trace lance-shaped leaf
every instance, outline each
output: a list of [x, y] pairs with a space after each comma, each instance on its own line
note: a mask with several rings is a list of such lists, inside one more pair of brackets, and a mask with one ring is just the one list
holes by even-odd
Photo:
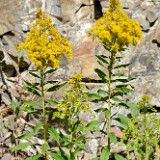
[[108, 83], [107, 77], [105, 73], [99, 69], [97, 68], [96, 67], [95, 71], [102, 80], [104, 83]]
[[107, 146], [103, 148], [102, 151], [100, 158], [100, 160], [109, 160], [110, 151], [109, 150], [108, 146]]
[[39, 106], [39, 104], [30, 100], [22, 100], [23, 104], [25, 104], [29, 106]]
[[45, 101], [52, 105], [57, 105], [59, 103], [55, 100], [47, 100]]
[[79, 136], [73, 143], [74, 145], [79, 144], [80, 144], [81, 141], [82, 143], [82, 139], [83, 140], [85, 136], [83, 135]]
[[21, 88], [35, 95], [40, 96], [40, 93], [35, 89], [31, 87], [30, 87], [25, 86]]
[[119, 121], [121, 125], [121, 127], [126, 128], [128, 125], [128, 121], [129, 121], [128, 117], [122, 114], [118, 114], [116, 119], [115, 120]]
[[59, 82], [60, 81], [53, 80], [49, 80], [43, 83], [46, 85], [47, 84], [54, 84]]
[[39, 111], [35, 109], [30, 107], [24, 106], [26, 107], [20, 107], [20, 110], [23, 111], [30, 113], [35, 113]]
[[113, 68], [116, 69], [128, 67], [131, 63], [127, 63], [129, 64], [124, 64], [118, 65], [115, 67]]
[[119, 73], [115, 73], [111, 75], [113, 76], [122, 77], [126, 75], [123, 73], [117, 72]]
[[56, 129], [52, 128], [49, 128], [48, 131], [49, 135], [59, 144], [60, 142], [59, 141], [60, 137], [58, 131], [57, 133]]
[[11, 102], [11, 106], [16, 115], [18, 116], [19, 112], [19, 108], [20, 108], [18, 104], [13, 100]]
[[108, 64], [108, 61], [105, 59], [107, 58], [105, 58], [101, 55], [96, 55], [96, 56], [100, 62], [101, 61], [103, 63]]
[[100, 100], [98, 101], [102, 100], [101, 101], [105, 99], [100, 95], [96, 93], [92, 93], [86, 92], [86, 93], [89, 99], [90, 98], [93, 102], [95, 100]]
[[24, 149], [32, 145], [34, 145], [30, 142], [26, 142], [24, 143], [20, 143], [19, 145], [12, 147], [9, 148], [10, 150], [15, 151]]
[[76, 157], [77, 155], [80, 151], [84, 149], [85, 145], [85, 143], [82, 143], [78, 145], [73, 153]]
[[122, 94], [133, 92], [133, 89], [129, 88], [125, 86], [117, 86], [114, 90], [119, 93], [124, 93]]
[[18, 137], [18, 139], [25, 140], [23, 139], [28, 139], [38, 134], [36, 133], [38, 132], [28, 132]]
[[50, 153], [51, 157], [55, 159], [56, 160], [67, 160], [65, 159], [61, 156], [61, 155], [56, 152], [52, 152], [54, 153]]
[[112, 132], [108, 134], [108, 135], [111, 140], [111, 142], [116, 143], [117, 141], [117, 137], [116, 139], [115, 133]]
[[115, 160], [125, 160], [127, 159], [122, 156], [123, 155], [118, 154], [114, 154]]
[[86, 131], [96, 131], [101, 130], [98, 128], [98, 124], [101, 122], [97, 120], [94, 120], [90, 122], [85, 126]]
[[37, 160], [42, 157], [42, 154], [37, 154], [31, 157], [26, 158], [25, 160]]
[[58, 90], [64, 86], [65, 86], [67, 82], [61, 84], [55, 85], [47, 89], [47, 92], [52, 92]]
[[40, 79], [41, 77], [37, 74], [31, 71], [29, 71], [30, 74], [35, 77]]
[[44, 74], [45, 75], [51, 73], [52, 73], [57, 70], [55, 69], [51, 69], [47, 70]]

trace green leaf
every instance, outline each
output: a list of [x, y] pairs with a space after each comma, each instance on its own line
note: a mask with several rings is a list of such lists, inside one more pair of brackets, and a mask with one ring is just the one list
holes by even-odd
[[101, 55], [96, 55], [96, 56], [100, 62], [101, 61], [103, 63], [108, 64], [107, 60]]
[[104, 83], [108, 83], [107, 77], [105, 73], [99, 69], [97, 68], [96, 67], [95, 71], [102, 80]]
[[101, 95], [106, 94], [106, 90], [100, 89], [96, 92]]
[[23, 107], [20, 107], [20, 110], [23, 111], [30, 113], [35, 113], [39, 111], [30, 107], [25, 107], [27, 106]]
[[124, 74], [119, 72], [112, 75], [113, 76], [122, 77], [126, 75]]
[[48, 144], [49, 143], [43, 143], [42, 145], [42, 149], [43, 153], [46, 153], [47, 152], [49, 147]]
[[30, 100], [22, 100], [23, 104], [25, 104], [29, 106], [39, 106], [39, 104]]
[[103, 100], [103, 97], [100, 95], [96, 93], [92, 93], [86, 92], [87, 96], [93, 100]]
[[129, 64], [122, 64], [115, 67], [113, 68], [115, 69], [128, 67], [131, 63], [127, 63]]
[[19, 137], [17, 138], [22, 140], [30, 138], [38, 134], [36, 133], [38, 132], [29, 132], [24, 134], [19, 136]]
[[105, 110], [104, 114], [105, 112], [105, 117], [109, 117], [109, 113], [110, 113], [108, 109], [106, 110]]
[[34, 145], [30, 142], [26, 142], [24, 143], [20, 143], [19, 145], [12, 147], [9, 148], [9, 150], [15, 151], [24, 149], [32, 145]]
[[60, 82], [58, 81], [49, 80], [43, 83], [46, 85], [47, 84], [54, 84]]
[[67, 160], [65, 159], [60, 155], [57, 153], [55, 152], [50, 154], [52, 158], [54, 158], [56, 160]]
[[31, 71], [29, 71], [30, 74], [35, 77], [41, 79], [41, 77], [35, 73]]
[[97, 61], [100, 66], [105, 67], [105, 66], [101, 61]]
[[70, 142], [68, 141], [68, 137], [61, 132], [60, 132], [59, 136], [60, 136], [63, 142], [64, 147], [65, 145], [67, 148]]
[[126, 118], [126, 116], [122, 114], [118, 114], [117, 117], [120, 122], [125, 129], [128, 125], [128, 120], [129, 120], [127, 116]]
[[57, 70], [55, 69], [51, 69], [47, 70], [44, 74], [45, 75], [51, 73], [52, 73]]
[[116, 139], [115, 133], [112, 132], [108, 134], [108, 135], [111, 140], [111, 142], [116, 143], [117, 141], [117, 137]]
[[119, 154], [114, 154], [115, 159], [118, 160], [126, 160], [124, 157]]
[[121, 98], [114, 96], [110, 98], [114, 101], [121, 102], [122, 101]]
[[133, 89], [128, 88], [124, 86], [117, 86], [114, 90], [120, 93], [124, 93], [122, 94], [133, 92]]
[[47, 89], [47, 92], [52, 92], [60, 89], [61, 88], [66, 85], [66, 81], [65, 83], [63, 83], [59, 85], [55, 85], [50, 88]]
[[78, 145], [73, 154], [76, 156], [80, 151], [84, 149], [85, 145], [85, 143], [82, 143]]
[[39, 160], [37, 159], [43, 156], [41, 154], [37, 154], [31, 157], [26, 158], [25, 160]]
[[49, 135], [59, 144], [60, 142], [59, 141], [59, 137], [60, 139], [58, 132], [57, 133], [56, 129], [52, 128], [49, 128], [48, 131]]
[[31, 87], [30, 87], [25, 86], [21, 88], [23, 89], [34, 94], [35, 95], [40, 96], [40, 93], [35, 89]]
[[46, 100], [46, 102], [50, 103], [52, 105], [57, 105], [59, 103], [57, 101], [53, 100]]
[[18, 116], [19, 112], [19, 107], [15, 101], [13, 99], [11, 102], [11, 106], [16, 115]]
[[121, 78], [122, 79], [118, 79], [111, 81], [114, 82], [119, 82], [126, 83], [131, 81], [129, 79]]
[[42, 129], [43, 126], [42, 123], [37, 123], [34, 129], [35, 132], [37, 132], [41, 129]]
[[75, 145], [79, 143], [83, 140], [85, 136], [83, 135], [79, 136], [73, 143]]
[[100, 112], [104, 112], [109, 109], [105, 108], [99, 108], [95, 110], [94, 111], [98, 113]]
[[18, 106], [17, 105], [15, 101], [13, 99], [11, 102], [11, 106], [14, 112], [15, 112]]
[[100, 160], [109, 160], [110, 151], [109, 150], [108, 146], [107, 146], [103, 148], [102, 151], [102, 152], [100, 156]]
[[86, 125], [86, 128], [85, 126], [86, 131], [97, 131], [101, 129], [98, 128], [98, 124], [101, 122], [97, 120], [94, 120], [90, 122]]
[[26, 84], [27, 86], [36, 90], [40, 90], [39, 89], [37, 86], [41, 84], [39, 83], [31, 83], [23, 79], [23, 80]]
[[60, 146], [59, 148], [59, 152], [62, 157], [66, 160], [70, 160], [68, 153], [67, 155], [66, 153]]

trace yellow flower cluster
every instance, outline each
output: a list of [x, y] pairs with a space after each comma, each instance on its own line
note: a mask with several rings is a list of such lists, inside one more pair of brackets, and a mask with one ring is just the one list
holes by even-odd
[[129, 18], [125, 13], [120, 6], [120, 1], [118, 0], [109, 0], [110, 4], [108, 9], [104, 15], [98, 20], [97, 21], [95, 25], [89, 30], [89, 36], [93, 36], [93, 40], [94, 39], [98, 38], [107, 50], [114, 53], [122, 51], [130, 44], [137, 45], [139, 40], [143, 39], [142, 38], [142, 33], [141, 28], [138, 22]]
[[69, 84], [69, 88], [65, 93], [64, 91], [63, 99], [58, 103], [57, 112], [54, 113], [53, 118], [53, 119], [57, 117], [63, 119], [67, 118], [69, 119], [71, 124], [73, 124], [76, 119], [77, 114], [81, 112], [92, 112], [89, 108], [89, 102], [86, 95], [82, 90], [85, 86], [84, 85], [80, 83], [82, 79], [81, 75], [79, 74], [75, 74], [72, 78], [68, 83]]
[[72, 51], [71, 46], [68, 40], [62, 37], [61, 36], [58, 32], [53, 26], [52, 24], [52, 20], [44, 13], [43, 13], [41, 9], [38, 9], [37, 12], [36, 18], [37, 18], [36, 22], [31, 26], [31, 29], [25, 41], [25, 42], [19, 44], [18, 46], [18, 50], [24, 49], [28, 50], [27, 51], [28, 56], [32, 62], [36, 64], [37, 69], [43, 70], [47, 67], [57, 68], [59, 67], [59, 63], [58, 58], [63, 54], [67, 54], [68, 58], [72, 58]]

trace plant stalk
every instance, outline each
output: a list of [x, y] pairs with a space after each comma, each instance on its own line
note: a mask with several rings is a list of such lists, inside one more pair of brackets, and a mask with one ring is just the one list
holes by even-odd
[[108, 117], [106, 117], [108, 121], [107, 131], [108, 137], [108, 147], [110, 151], [111, 142], [111, 138], [110, 140], [109, 134], [111, 133], [111, 91], [112, 77], [112, 73], [114, 62], [115, 57], [115, 53], [113, 53], [111, 52], [110, 62], [108, 68], [109, 73], [107, 74], [109, 74], [108, 77]]
[[[44, 93], [44, 76], [43, 71], [42, 69], [40, 73], [41, 79], [41, 102], [43, 113], [43, 122], [44, 134], [43, 135], [44, 139], [44, 143], [47, 143], [47, 129], [46, 114], [45, 104]], [[47, 155], [48, 154], [44, 153], [44, 156], [46, 160], [47, 160]]]

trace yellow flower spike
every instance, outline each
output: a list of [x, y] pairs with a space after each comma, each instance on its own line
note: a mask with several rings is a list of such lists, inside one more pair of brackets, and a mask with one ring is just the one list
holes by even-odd
[[106, 49], [114, 53], [123, 51], [129, 44], [136, 45], [138, 44], [139, 40], [143, 39], [142, 38], [142, 33], [141, 28], [138, 22], [129, 18], [121, 8], [120, 5], [120, 1], [118, 0], [109, 0], [110, 4], [108, 9], [104, 15], [98, 20], [97, 21], [95, 25], [90, 29], [88, 34], [94, 38], [92, 39], [94, 39], [98, 38], [103, 45], [104, 45]]
[[19, 44], [17, 48], [19, 50], [23, 49], [23, 48], [27, 50], [28, 57], [29, 57], [32, 62], [36, 65], [37, 69], [43, 70], [48, 67], [52, 67], [57, 69], [59, 66], [59, 62], [58, 58], [65, 53], [70, 60], [72, 57], [72, 49], [70, 44], [68, 40], [62, 37], [61, 36], [58, 32], [53, 26], [52, 24], [52, 20], [44, 13], [42, 11], [40, 7], [37, 11], [36, 18], [37, 18], [35, 23], [33, 23], [26, 39], [24, 42]]
[[85, 87], [82, 83], [81, 85], [82, 76], [79, 74], [75, 74], [70, 80], [68, 83], [69, 85], [69, 89], [66, 91], [65, 91], [63, 95], [63, 99], [59, 101], [57, 108], [57, 113], [56, 111], [53, 115], [53, 119], [57, 117], [62, 119], [65, 118], [69, 118], [71, 123], [73, 122], [74, 124], [75, 119], [74, 119], [77, 113], [84, 112], [88, 112], [93, 113], [89, 106], [89, 102], [87, 98], [87, 96], [83, 91], [82, 89]]

